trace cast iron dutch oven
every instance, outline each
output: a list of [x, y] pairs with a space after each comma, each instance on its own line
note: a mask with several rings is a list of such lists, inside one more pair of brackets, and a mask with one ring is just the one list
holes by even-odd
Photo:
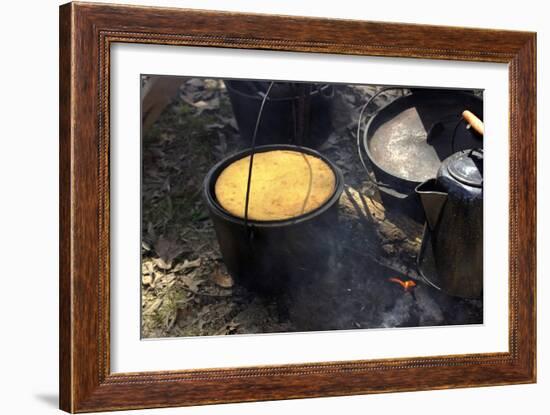
[[243, 148], [250, 147], [253, 138], [256, 122], [259, 115], [260, 109], [270, 83], [274, 84], [262, 110], [262, 123], [257, 133], [257, 145], [280, 144], [294, 144], [314, 148], [319, 147], [329, 136], [333, 129], [331, 114], [334, 92], [334, 86], [326, 84], [232, 80], [227, 80], [225, 82], [239, 130]]
[[[297, 280], [310, 278], [327, 266], [333, 244], [329, 242], [333, 236], [332, 230], [338, 218], [338, 202], [343, 190], [344, 181], [341, 171], [328, 159], [316, 151], [308, 148], [290, 145], [267, 145], [245, 150], [227, 158], [215, 165], [206, 176], [204, 183], [204, 195], [215, 230], [224, 262], [235, 281], [259, 293], [270, 295], [282, 294]], [[273, 150], [288, 150], [306, 153], [322, 159], [332, 170], [335, 176], [335, 189], [333, 195], [320, 207], [306, 214], [285, 220], [265, 221], [244, 220], [229, 213], [217, 202], [215, 194], [215, 184], [222, 171], [233, 162], [249, 155], [253, 150], [257, 153]]]
[[363, 108], [361, 115], [378, 96], [390, 90], [403, 91], [404, 95], [394, 99], [382, 107], [369, 119], [361, 136], [361, 116], [358, 127], [358, 150], [369, 177], [373, 176], [385, 207], [390, 210], [398, 210], [420, 223], [424, 221], [423, 209], [414, 189], [427, 179], [435, 176], [443, 160], [458, 151], [466, 149], [479, 148], [483, 146], [480, 136], [468, 128], [461, 115], [464, 110], [470, 110], [483, 120], [483, 99], [468, 91], [457, 90], [417, 89], [405, 90], [401, 88], [389, 87], [381, 90], [370, 98]]

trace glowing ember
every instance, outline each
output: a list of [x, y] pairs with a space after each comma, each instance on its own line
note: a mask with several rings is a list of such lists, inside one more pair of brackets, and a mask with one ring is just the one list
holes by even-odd
[[412, 290], [417, 284], [412, 280], [402, 281], [401, 279], [397, 278], [389, 278], [388, 281], [396, 283], [400, 285], [401, 285], [405, 292], [408, 292]]

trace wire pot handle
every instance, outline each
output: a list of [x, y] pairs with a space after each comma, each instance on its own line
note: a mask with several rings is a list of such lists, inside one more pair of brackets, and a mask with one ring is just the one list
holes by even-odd
[[370, 182], [379, 187], [391, 188], [391, 186], [382, 182], [377, 181], [371, 174], [373, 174], [371, 169], [367, 165], [363, 157], [361, 146], [361, 136], [363, 116], [366, 112], [367, 108], [371, 105], [377, 97], [390, 90], [401, 90], [406, 89], [402, 87], [390, 86], [388, 87], [384, 87], [371, 96], [363, 106], [359, 114], [357, 129], [356, 134], [356, 142], [357, 150], [359, 157], [361, 163], [367, 174], [367, 177]]
[[267, 100], [270, 92], [274, 84], [274, 81], [271, 81], [268, 88], [263, 96], [256, 122], [251, 144], [251, 150], [248, 173], [246, 195], [245, 200], [244, 223], [245, 227], [249, 233], [249, 237], [252, 238], [252, 231], [249, 226], [249, 222], [248, 213], [250, 197], [250, 190], [252, 174], [253, 166], [253, 162], [255, 151], [256, 143], [256, 139], [260, 124], [264, 107]]
[[[333, 98], [335, 92], [335, 88], [333, 84], [325, 83], [292, 82], [286, 83], [290, 85], [305, 84], [309, 84], [315, 86], [310, 90], [309, 95], [311, 97], [317, 95], [321, 96], [325, 98]], [[290, 95], [292, 96], [272, 97], [268, 97], [267, 101], [277, 102], [278, 101], [294, 101], [303, 97], [300, 95]], [[267, 90], [264, 92], [258, 89], [252, 94], [247, 95], [256, 98], [258, 96], [263, 99], [267, 95]], [[255, 82], [248, 82], [253, 86], [257, 83]], [[242, 94], [238, 89], [236, 92]], [[274, 83], [276, 81], [270, 81]], [[281, 80], [276, 82], [282, 82]]]

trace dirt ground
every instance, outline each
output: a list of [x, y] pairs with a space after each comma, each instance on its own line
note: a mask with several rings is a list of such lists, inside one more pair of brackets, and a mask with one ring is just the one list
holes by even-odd
[[[482, 301], [449, 297], [419, 280], [414, 261], [420, 245], [422, 226], [397, 213], [385, 211], [375, 187], [369, 180], [357, 156], [355, 132], [360, 108], [377, 89], [369, 86], [340, 86], [335, 97], [337, 110], [333, 115], [335, 130], [319, 150], [341, 168], [346, 183], [339, 207], [338, 240], [331, 258], [330, 274], [319, 275], [314, 286], [305, 286], [277, 299], [261, 297], [236, 283], [227, 272], [221, 256], [212, 223], [202, 196], [203, 178], [214, 163], [241, 149], [238, 128], [224, 83], [220, 80], [194, 78], [181, 81], [178, 94], [144, 133], [142, 140], [142, 299], [142, 337], [147, 338], [345, 329], [482, 323]], [[415, 281], [416, 287], [407, 290], [392, 278]], [[377, 100], [378, 107], [396, 95]]]

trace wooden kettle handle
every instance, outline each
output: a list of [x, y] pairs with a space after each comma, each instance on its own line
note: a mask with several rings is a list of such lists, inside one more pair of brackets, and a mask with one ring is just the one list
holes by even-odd
[[484, 134], [484, 126], [483, 121], [482, 121], [475, 115], [470, 111], [468, 110], [464, 110], [466, 111], [463, 111], [462, 115], [465, 121], [478, 133], [483, 136]]

